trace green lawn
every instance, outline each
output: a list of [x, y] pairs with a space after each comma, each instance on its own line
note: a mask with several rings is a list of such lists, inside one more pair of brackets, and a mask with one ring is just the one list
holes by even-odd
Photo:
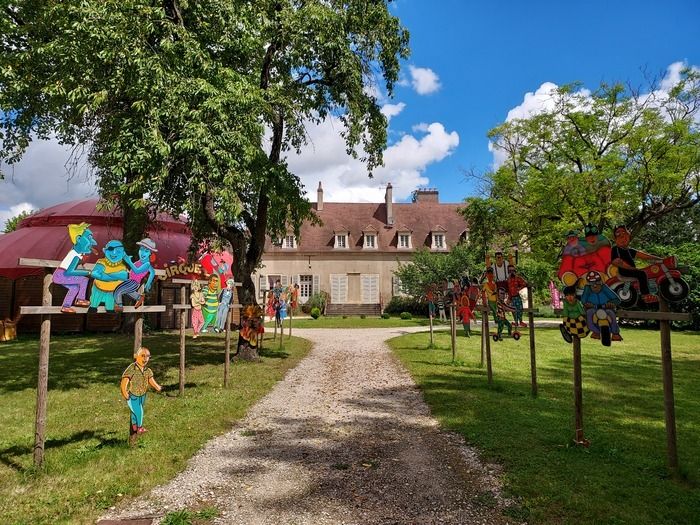
[[591, 441], [590, 450], [571, 446], [573, 431], [573, 400], [571, 348], [554, 329], [537, 329], [539, 397], [530, 396], [530, 354], [527, 334], [518, 342], [510, 340], [492, 344], [494, 384], [488, 387], [485, 367], [480, 369], [480, 335], [467, 339], [460, 333], [456, 363], [452, 364], [448, 333], [436, 333], [436, 349], [428, 350], [428, 334], [412, 334], [393, 339], [390, 344], [421, 387], [434, 415], [446, 427], [462, 434], [468, 442], [478, 447], [488, 460], [503, 464], [506, 491], [520, 499], [514, 515], [527, 518], [532, 523], [563, 524], [700, 524], [700, 336], [696, 334], [672, 333], [678, 444], [683, 481], [669, 480], [665, 466], [666, 444], [658, 331], [623, 329], [624, 342], [605, 348], [598, 342], [586, 338], [582, 343], [585, 436]]
[[0, 522], [4, 524], [24, 524], [93, 523], [102, 512], [120, 499], [136, 495], [171, 478], [185, 467], [187, 460], [210, 438], [227, 430], [308, 352], [311, 344], [298, 338], [286, 339], [281, 350], [276, 342], [266, 340], [261, 363], [234, 363], [230, 369], [230, 387], [223, 390], [223, 336], [205, 336], [194, 342], [188, 337], [188, 362], [185, 396], [178, 399], [179, 338], [177, 334], [157, 334], [144, 337], [144, 343], [152, 352], [151, 366], [158, 382], [165, 387], [163, 394], [148, 393], [144, 424], [150, 431], [141, 438], [137, 447], [127, 446], [128, 410], [119, 393], [121, 372], [132, 362], [133, 338], [115, 335], [85, 336], [53, 336], [51, 348], [45, 468], [38, 472], [32, 468], [33, 433], [36, 390], [38, 339], [25, 339], [0, 345]]
[[[293, 328], [380, 328], [385, 327], [389, 328], [411, 326], [429, 326], [429, 321], [427, 317], [414, 317], [413, 319], [403, 320], [397, 316], [386, 319], [374, 316], [368, 316], [364, 319], [358, 316], [351, 316], [344, 318], [341, 316], [334, 316], [328, 317], [322, 316], [317, 319], [307, 318], [293, 318]], [[270, 332], [274, 330], [274, 321], [269, 321], [265, 323], [266, 332]], [[288, 317], [284, 322], [284, 326], [285, 336], [288, 332], [289, 322], [290, 322]], [[441, 323], [434, 320], [434, 326], [449, 326], [449, 323]]]

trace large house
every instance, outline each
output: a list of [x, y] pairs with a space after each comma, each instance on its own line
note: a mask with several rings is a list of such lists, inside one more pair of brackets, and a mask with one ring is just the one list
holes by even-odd
[[418, 190], [412, 203], [393, 203], [391, 183], [387, 185], [384, 203], [324, 203], [322, 186], [319, 182], [315, 211], [323, 223], [320, 227], [307, 223], [303, 224], [298, 239], [291, 230], [283, 239], [267, 239], [261, 268], [254, 277], [260, 301], [278, 278], [283, 286], [299, 283], [300, 289], [300, 300], [302, 304], [314, 294], [325, 290], [330, 296], [329, 313], [379, 313], [392, 297], [400, 293], [400, 283], [394, 274], [400, 262], [409, 262], [416, 251], [422, 248], [437, 252], [445, 252], [467, 235], [467, 224], [458, 211], [461, 205], [440, 203], [437, 189]]

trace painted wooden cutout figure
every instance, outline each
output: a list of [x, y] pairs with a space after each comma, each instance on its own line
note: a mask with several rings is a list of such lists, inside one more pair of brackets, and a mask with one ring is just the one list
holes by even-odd
[[210, 275], [217, 275], [220, 281], [219, 285], [219, 289], [225, 288], [227, 279], [233, 279], [234, 277], [231, 270], [234, 260], [233, 256], [228, 252], [225, 251], [221, 252], [206, 252], [200, 256], [199, 261], [205, 272]]
[[125, 262], [124, 264], [125, 253], [123, 245], [119, 240], [109, 240], [103, 249], [105, 257], [100, 259], [96, 262], [92, 272], [94, 279], [90, 296], [90, 306], [88, 311], [95, 312], [100, 305], [104, 304], [106, 311], [114, 311], [115, 302], [114, 291], [121, 283], [127, 280], [129, 276]]
[[586, 320], [593, 339], [601, 339], [604, 346], [609, 346], [611, 341], [622, 341], [614, 309], [621, 299], [603, 282], [601, 275], [597, 272], [592, 271], [586, 275], [586, 282], [581, 299], [586, 309]]
[[587, 323], [584, 306], [577, 296], [577, 290], [575, 286], [569, 286], [564, 288], [564, 292], [565, 300], [562, 306], [563, 323], [559, 327], [563, 338], [566, 342], [571, 343], [574, 335], [580, 339], [584, 338], [588, 335], [590, 331]]
[[497, 333], [494, 339], [499, 341], [503, 340], [502, 334], [504, 326], [507, 328], [509, 338], [512, 334], [512, 326], [506, 316], [506, 312], [513, 312], [516, 310], [506, 303], [506, 290], [499, 288], [498, 291], [498, 299], [496, 309]]
[[507, 282], [509, 303], [514, 309], [513, 315], [515, 327], [525, 327], [526, 325], [523, 321], [523, 303], [520, 294], [521, 290], [527, 287], [527, 282], [519, 275], [518, 275], [514, 266], [509, 266], [509, 274]]
[[513, 266], [513, 262], [512, 257], [509, 257], [507, 261], [502, 251], [495, 251], [495, 260], [492, 264], [491, 257], [487, 253], [486, 260], [486, 267], [492, 269], [496, 286], [507, 291], [507, 282], [510, 266]]
[[241, 326], [239, 332], [239, 338], [236, 354], [245, 359], [253, 358], [257, 358], [257, 343], [258, 335], [264, 332], [264, 326], [262, 320], [263, 312], [258, 306], [250, 305], [245, 308], [241, 315]]
[[612, 249], [611, 256], [611, 263], [617, 270], [620, 281], [630, 280], [636, 280], [644, 303], [651, 303], [658, 302], [658, 297], [650, 292], [649, 283], [646, 273], [642, 270], [637, 268], [635, 262], [636, 258], [641, 259], [654, 264], [660, 264], [663, 260], [651, 254], [629, 247], [630, 237], [630, 233], [626, 226], [622, 225], [614, 228], [614, 233], [615, 245]]
[[201, 330], [201, 333], [207, 333], [209, 325], [215, 326], [219, 303], [220, 283], [219, 275], [213, 274], [209, 276], [209, 282], [207, 287], [204, 291], [205, 299], [205, 304], [203, 308], [204, 324]]
[[439, 317], [440, 321], [445, 322], [447, 321], [445, 309], [445, 303], [444, 298], [442, 292], [437, 292], [437, 304], [436, 304], [439, 315]]
[[63, 286], [68, 290], [62, 305], [61, 312], [68, 313], [76, 313], [72, 306], [87, 307], [91, 303], [86, 299], [86, 295], [90, 274], [88, 270], [76, 268], [82, 261], [84, 255], [97, 252], [93, 247], [97, 244], [87, 223], [68, 224], [68, 232], [73, 246], [54, 272], [52, 278], [53, 283]]
[[466, 338], [471, 336], [470, 328], [470, 320], [476, 320], [475, 316], [470, 306], [470, 302], [468, 297], [466, 294], [461, 297], [460, 302], [460, 307], [457, 311], [457, 316], [462, 322]]
[[597, 272], [606, 280], [609, 274], [611, 245], [609, 241], [605, 236], [601, 235], [595, 225], [587, 224], [584, 230], [585, 238], [579, 238], [577, 232], [572, 230], [567, 233], [567, 243], [561, 254], [561, 262], [558, 272], [558, 276], [566, 286], [575, 286], [580, 287], [584, 286], [586, 274], [591, 271]]
[[197, 338], [204, 324], [204, 318], [202, 309], [205, 303], [205, 297], [201, 289], [200, 283], [196, 280], [193, 280], [191, 287], [190, 301], [192, 308], [191, 320], [193, 331], [193, 339]]
[[217, 311], [216, 324], [215, 331], [219, 333], [224, 331], [226, 327], [226, 321], [229, 309], [233, 296], [233, 292], [234, 280], [229, 278], [226, 282], [226, 287], [221, 292], [219, 296], [219, 303]]
[[130, 435], [141, 434], [148, 431], [143, 425], [145, 399], [149, 386], [159, 392], [163, 389], [154, 379], [152, 370], [147, 365], [150, 359], [150, 351], [144, 347], [140, 347], [134, 356], [136, 360], [123, 372], [120, 386], [121, 394], [124, 399], [127, 403], [130, 413]]
[[485, 273], [486, 277], [486, 281], [482, 285], [482, 292], [484, 304], [488, 306], [494, 317], [494, 321], [498, 322], [497, 312], [498, 294], [497, 290], [498, 290], [497, 286], [494, 280], [494, 273], [492, 268], [487, 268]]
[[434, 318], [436, 313], [435, 296], [432, 289], [428, 289], [426, 293], [426, 302], [427, 300], [429, 318]]
[[[136, 243], [139, 247], [139, 253], [138, 260], [134, 263], [129, 256], [125, 254], [124, 261], [130, 269], [127, 280], [119, 284], [114, 291], [114, 300], [115, 302], [114, 311], [119, 312], [123, 310], [123, 296], [126, 295], [135, 301], [135, 308], [139, 308], [143, 305], [145, 298], [145, 294], [150, 291], [155, 275], [154, 265], [157, 251], [155, 242], [149, 238], [145, 238]], [[139, 293], [139, 289], [145, 276], [147, 277], [143, 293]]]

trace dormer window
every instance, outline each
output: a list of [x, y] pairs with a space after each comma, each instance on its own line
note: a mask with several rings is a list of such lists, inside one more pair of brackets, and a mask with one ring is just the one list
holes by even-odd
[[439, 251], [447, 249], [446, 240], [446, 231], [443, 227], [438, 225], [432, 229], [431, 234], [431, 249]]
[[294, 249], [297, 247], [296, 240], [295, 236], [293, 234], [289, 234], [285, 236], [283, 243], [283, 248], [288, 249]]
[[334, 248], [339, 249], [347, 249], [349, 246], [349, 230], [338, 230], [334, 232], [335, 239]]
[[409, 231], [398, 231], [397, 247], [400, 249], [411, 249], [412, 245], [411, 232]]
[[375, 249], [377, 245], [376, 242], [376, 234], [372, 233], [365, 233], [364, 236], [365, 244], [364, 242], [364, 247], [368, 249]]

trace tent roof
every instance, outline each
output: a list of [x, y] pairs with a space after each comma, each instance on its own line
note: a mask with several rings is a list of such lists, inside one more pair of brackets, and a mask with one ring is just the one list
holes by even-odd
[[[98, 199], [86, 199], [61, 204], [45, 209], [21, 221], [17, 230], [0, 236], [0, 276], [13, 279], [25, 276], [42, 274], [42, 269], [17, 266], [20, 257], [38, 259], [61, 260], [72, 247], [67, 229], [68, 224], [88, 222], [97, 242], [98, 252], [109, 239], [122, 239], [122, 218], [112, 212], [96, 211]], [[156, 267], [161, 267], [167, 263], [187, 256], [191, 240], [190, 232], [184, 223], [166, 215], [159, 215], [156, 221], [149, 229], [148, 235], [155, 241], [158, 249]], [[95, 262], [102, 255], [90, 255], [85, 262]]]

